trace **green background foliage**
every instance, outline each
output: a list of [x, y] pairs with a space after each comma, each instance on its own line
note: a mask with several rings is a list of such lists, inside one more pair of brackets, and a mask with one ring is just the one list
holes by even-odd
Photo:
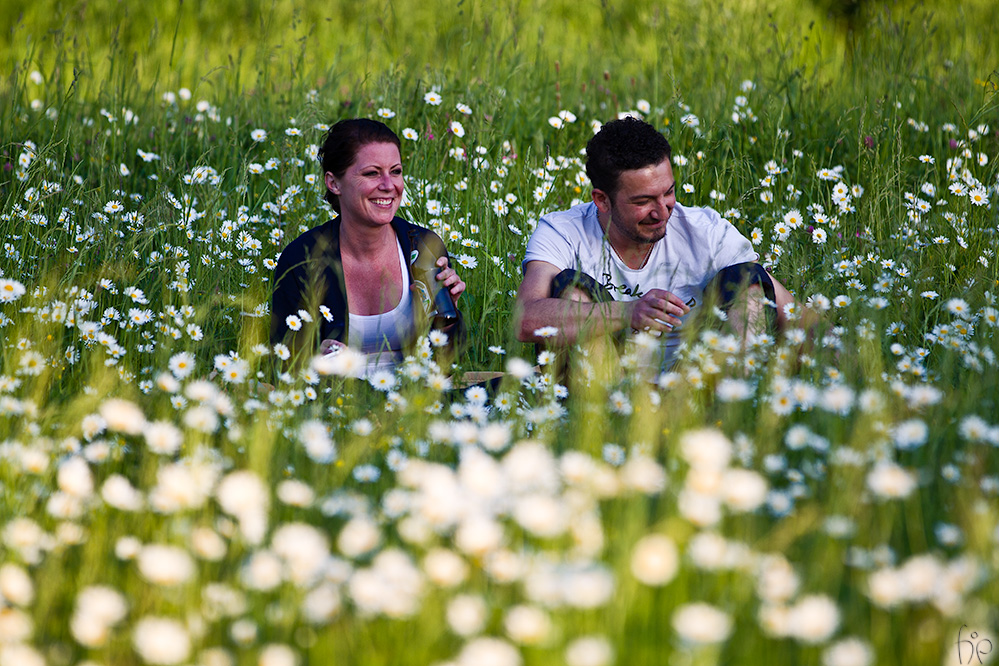
[[[9, 0], [0, 7], [0, 196], [0, 271], [28, 287], [21, 301], [2, 304], [4, 346], [0, 358], [1, 520], [25, 516], [60, 538], [38, 566], [11, 547], [2, 556], [28, 569], [38, 590], [33, 641], [55, 664], [82, 658], [137, 664], [129, 631], [140, 616], [201, 613], [202, 586], [221, 581], [246, 593], [261, 640], [290, 644], [317, 663], [428, 663], [452, 658], [464, 644], [443, 619], [455, 590], [431, 588], [415, 618], [370, 620], [357, 614], [344, 585], [342, 613], [318, 630], [300, 617], [302, 590], [286, 580], [272, 591], [244, 590], [240, 571], [256, 550], [213, 498], [191, 512], [119, 511], [91, 495], [86, 513], [63, 520], [47, 509], [61, 461], [85, 451], [96, 488], [117, 473], [148, 495], [170, 464], [254, 472], [271, 492], [284, 479], [306, 482], [320, 500], [380, 502], [399, 484], [388, 453], [456, 467], [460, 449], [488, 423], [508, 429], [511, 442], [530, 437], [558, 456], [579, 451], [605, 467], [626, 458], [667, 475], [665, 489], [590, 498], [607, 541], [593, 562], [620, 583], [606, 607], [551, 610], [557, 629], [551, 643], [522, 649], [526, 664], [557, 663], [569, 638], [585, 631], [605, 633], [622, 663], [818, 662], [821, 647], [767, 635], [760, 627], [755, 581], [749, 570], [708, 571], [686, 554], [676, 579], [664, 590], [640, 585], [629, 572], [632, 547], [647, 533], [666, 534], [685, 550], [699, 530], [681, 511], [679, 495], [690, 467], [679, 446], [687, 430], [718, 427], [736, 443], [738, 464], [762, 475], [778, 498], [748, 515], [728, 515], [714, 528], [737, 548], [786, 556], [801, 581], [801, 594], [827, 594], [843, 614], [838, 636], [863, 636], [881, 663], [938, 663], [954, 646], [958, 619], [983, 630], [996, 627], [996, 447], [967, 426], [982, 418], [993, 431], [999, 385], [995, 362], [997, 113], [996, 3], [528, 2], [227, 3], [37, 3]], [[760, 252], [801, 301], [817, 293], [844, 299], [826, 312], [807, 352], [785, 339], [725, 353], [691, 331], [692, 351], [673, 374], [653, 382], [631, 354], [592, 383], [572, 385], [567, 399], [548, 368], [523, 384], [508, 376], [490, 411], [462, 393], [431, 389], [427, 372], [400, 380], [392, 400], [362, 381], [328, 377], [312, 385], [266, 348], [266, 319], [249, 316], [270, 297], [268, 261], [298, 232], [327, 218], [308, 148], [332, 119], [390, 111], [392, 129], [415, 128], [420, 141], [402, 143], [412, 220], [431, 224], [430, 200], [449, 211], [439, 217], [476, 246], [448, 238], [451, 254], [466, 253], [478, 266], [463, 269], [472, 344], [459, 369], [502, 369], [511, 355], [536, 360], [533, 347], [514, 342], [508, 325], [526, 239], [539, 215], [587, 197], [580, 152], [597, 122], [645, 104], [645, 117], [670, 136], [684, 203], [738, 210], [733, 222], [745, 235], [761, 230]], [[866, 584], [872, 568], [929, 554], [939, 562], [980, 565], [957, 620], [921, 600], [890, 608], [871, 600]], [[228, 549], [219, 562], [198, 561], [193, 579], [173, 590], [154, 586], [115, 550], [121, 535], [188, 548], [193, 526], [223, 533]], [[67, 626], [78, 590], [93, 583], [113, 585], [134, 601], [132, 614], [99, 651], [80, 648]], [[140, 435], [113, 428], [87, 436], [111, 394], [133, 399], [148, 420], [171, 421], [185, 434], [178, 452], [153, 455]], [[667, 626], [674, 610], [690, 600], [711, 602], [732, 615], [736, 633], [723, 645], [691, 650]], [[863, 192], [821, 245], [803, 228], [781, 241], [772, 230], [790, 210], [837, 212], [823, 170], [842, 167], [837, 181]], [[461, 552], [472, 572], [457, 590], [489, 599], [488, 632], [502, 635], [503, 613], [525, 600], [520, 587], [497, 584], [477, 557]], [[269, 523], [306, 522], [335, 541], [348, 515], [273, 502]], [[511, 549], [569, 560], [572, 537], [542, 538], [501, 516]], [[913, 494], [894, 498], [871, 492], [869, 474], [880, 459], [894, 460], [920, 484]], [[385, 541], [419, 560], [431, 546], [459, 550], [450, 531], [413, 545], [394, 520], [378, 516]], [[234, 645], [229, 618], [210, 622], [199, 647], [225, 645], [239, 664], [256, 664], [260, 645]], [[298, 428], [309, 419], [328, 429], [340, 452], [333, 463], [306, 456]], [[196, 380], [238, 356], [246, 373], [216, 395]], [[964, 170], [991, 193], [993, 204], [981, 207], [947, 189]], [[66, 314], [82, 300], [114, 344], [89, 339]], [[896, 429], [916, 420], [926, 426], [925, 443], [896, 447]], [[197, 374], [170, 381], [171, 360], [189, 351]], [[730, 378], [744, 383], [745, 399], [723, 400], [716, 390]], [[214, 429], [191, 426], [196, 406], [221, 416]], [[935, 187], [931, 214], [911, 214], [926, 185]], [[846, 387], [858, 399], [845, 409], [827, 398]], [[507, 194], [521, 207], [499, 215], [493, 206]], [[578, 117], [557, 130], [549, 120], [565, 110]], [[151, 321], [134, 325], [129, 312], [149, 307]], [[381, 476], [365, 482], [354, 471], [371, 464]], [[423, 96], [436, 88], [446, 102], [428, 106]], [[126, 287], [140, 287], [148, 304], [127, 296]], [[602, 483], [626, 475], [607, 468]]]
[[[77, 70], [96, 84], [120, 68], [132, 69], [140, 81], [174, 88], [224, 70], [238, 92], [276, 92], [299, 80], [351, 86], [390, 71], [410, 78], [431, 72], [455, 79], [500, 81], [523, 68], [542, 70], [560, 62], [567, 82], [586, 81], [607, 71], [622, 79], [655, 76], [684, 91], [707, 84], [720, 85], [782, 59], [780, 40], [807, 40], [794, 65], [820, 70], [820, 80], [836, 80], [854, 65], [890, 55], [883, 48], [898, 49], [888, 66], [900, 73], [917, 58], [935, 78], [956, 63], [971, 65], [980, 80], [988, 77], [998, 56], [995, 40], [988, 39], [987, 27], [999, 23], [999, 7], [986, 0], [955, 2], [783, 2], [711, 0], [572, 2], [568, 0], [521, 0], [437, 2], [404, 1], [297, 3], [288, 1], [139, 3], [108, 0], [81, 2], [36, 2], [11, 0], [0, 7], [0, 50], [7, 71], [33, 66], [51, 73], [63, 86]], [[871, 30], [887, 21], [897, 22], [898, 40]], [[780, 31], [776, 41], [767, 34]]]

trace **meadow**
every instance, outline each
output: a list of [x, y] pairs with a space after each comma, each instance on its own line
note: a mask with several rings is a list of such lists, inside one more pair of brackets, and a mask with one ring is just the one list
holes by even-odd
[[[999, 61], [989, 27], [999, 23], [999, 9], [988, 2], [943, 5], [861, 2], [855, 16], [833, 16], [825, 3], [697, 2], [575, 4], [522, 0], [488, 5], [394, 2], [294, 9], [290, 3], [139, 8], [112, 2], [4, 5], [0, 114], [0, 666], [166, 664], [286, 666], [305, 663], [482, 665], [555, 664], [989, 664], [999, 629], [999, 412], [997, 408]], [[551, 356], [514, 340], [510, 319], [526, 242], [541, 216], [590, 197], [582, 149], [599, 124], [628, 112], [659, 127], [672, 143], [680, 202], [714, 207], [750, 238], [764, 263], [819, 320], [816, 326], [738, 341], [707, 307], [674, 366], [660, 367], [656, 339], [638, 334], [614, 362], [587, 348], [571, 349], [572, 381], [563, 381]], [[315, 156], [326, 126], [349, 115], [380, 118], [403, 137], [407, 200], [399, 214], [440, 232], [469, 289], [459, 302], [470, 328], [469, 347], [454, 363], [441, 363], [429, 338], [395, 372], [359, 379], [353, 357], [297, 358], [267, 338], [272, 271], [285, 244], [330, 217]], [[466, 371], [505, 371], [495, 391], [463, 382]]]

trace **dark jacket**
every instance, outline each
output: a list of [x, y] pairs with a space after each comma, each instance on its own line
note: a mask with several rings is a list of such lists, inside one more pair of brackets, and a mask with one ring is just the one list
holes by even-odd
[[[283, 342], [294, 351], [305, 350], [318, 351], [318, 342], [324, 339], [334, 339], [346, 344], [348, 339], [348, 307], [339, 240], [341, 218], [337, 218], [304, 233], [290, 243], [281, 254], [274, 275], [271, 315], [270, 339], [272, 344]], [[448, 256], [441, 240], [432, 230], [411, 223], [396, 216], [391, 223], [407, 260], [410, 282], [414, 283], [413, 264], [416, 259], [415, 249], [425, 246], [420, 241], [429, 242], [431, 247], [438, 247], [443, 256]], [[433, 326], [448, 334], [448, 347], [452, 354], [464, 345], [466, 334], [463, 319], [459, 310], [457, 319], [445, 326], [433, 321]], [[303, 309], [313, 317], [313, 324], [305, 323], [298, 332], [290, 331], [285, 318]], [[421, 318], [425, 305], [420, 295], [414, 291], [413, 300], [417, 334], [427, 332], [430, 328]], [[319, 305], [326, 305], [333, 315], [329, 322], [321, 313]], [[407, 340], [407, 353], [417, 340]], [[315, 326], [320, 334], [316, 338]]]

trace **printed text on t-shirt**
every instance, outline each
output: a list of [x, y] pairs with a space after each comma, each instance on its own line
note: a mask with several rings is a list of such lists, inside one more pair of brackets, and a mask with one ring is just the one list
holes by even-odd
[[629, 287], [626, 285], [615, 285], [611, 273], [604, 272], [602, 276], [603, 280], [603, 286], [610, 291], [615, 291], [621, 294], [631, 296], [636, 299], [641, 298], [644, 292], [641, 290], [640, 285], [636, 284], [634, 288]]

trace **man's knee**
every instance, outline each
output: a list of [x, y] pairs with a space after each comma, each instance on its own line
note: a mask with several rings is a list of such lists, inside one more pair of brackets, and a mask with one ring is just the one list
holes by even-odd
[[774, 310], [773, 301], [766, 296], [764, 288], [758, 284], [751, 284], [738, 291], [731, 305], [727, 310], [729, 312], [735, 311], [744, 312], [750, 315], [762, 314], [766, 312]]
[[711, 283], [721, 309], [731, 316], [741, 317], [749, 320], [765, 322], [767, 330], [776, 330], [777, 317], [773, 282], [763, 267], [753, 262], [748, 262], [727, 267], [721, 270]]
[[[603, 303], [613, 301], [613, 296], [610, 291], [591, 276], [581, 271], [567, 268], [555, 276], [552, 280], [550, 288], [550, 297], [563, 299], [577, 303]], [[570, 363], [568, 349], [562, 348], [560, 354], [556, 374], [563, 382], [567, 381]], [[598, 357], [606, 356], [601, 340], [586, 339], [583, 335], [584, 340], [578, 341], [590, 346], [590, 351]], [[546, 349], [551, 348], [551, 344], [538, 343], [535, 350], [539, 353]], [[613, 336], [615, 348], [621, 341], [622, 333]], [[597, 345], [596, 351], [592, 348]]]
[[754, 262], [747, 262], [726, 267], [720, 270], [712, 281], [712, 286], [717, 294], [721, 307], [726, 310], [734, 303], [736, 298], [743, 289], [756, 287], [769, 301], [774, 301], [775, 297], [773, 282], [763, 267]]
[[565, 269], [553, 278], [550, 289], [550, 297], [555, 298], [563, 298], [574, 301], [587, 303], [608, 302], [614, 300], [609, 291], [592, 277], [584, 272], [572, 269]]
[[587, 303], [592, 303], [593, 300], [589, 292], [579, 287], [575, 287], [570, 290], [566, 290], [559, 296], [561, 298], [576, 302]]

